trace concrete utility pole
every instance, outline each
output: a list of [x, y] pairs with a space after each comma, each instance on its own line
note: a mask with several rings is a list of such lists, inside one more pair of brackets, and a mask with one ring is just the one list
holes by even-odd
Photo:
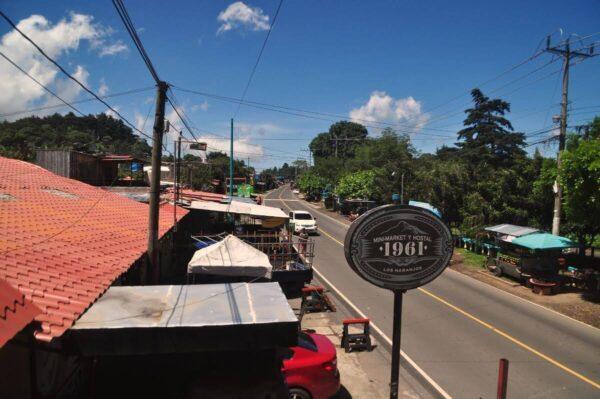
[[150, 272], [152, 273], [152, 281], [158, 284], [160, 275], [158, 245], [159, 209], [160, 200], [159, 195], [161, 171], [162, 145], [164, 126], [165, 122], [164, 118], [166, 97], [166, 93], [168, 86], [166, 82], [159, 81], [157, 87], [157, 91], [155, 111], [155, 119], [153, 129], [152, 164], [151, 168], [150, 181], [149, 216], [147, 252], [149, 257]]
[[234, 137], [233, 122], [233, 118], [231, 118], [231, 122], [230, 143], [230, 174], [229, 195], [231, 197], [233, 197], [233, 185], [234, 163]]
[[[550, 47], [550, 35], [547, 38], [547, 46], [545, 51], [551, 53], [558, 55], [564, 58], [563, 69], [562, 95], [561, 106], [560, 131], [559, 140], [559, 147], [557, 155], [557, 170], [560, 170], [561, 164], [561, 155], [565, 148], [567, 121], [568, 115], [568, 96], [569, 76], [570, 64], [571, 58], [577, 57], [584, 58], [588, 58], [593, 56], [593, 45], [590, 49], [589, 53], [583, 53], [576, 51], [571, 51], [570, 44], [570, 40], [567, 38], [564, 44], [560, 46]], [[555, 182], [555, 192], [553, 216], [552, 230], [552, 234], [556, 235], [560, 235], [560, 229], [562, 206], [562, 195], [563, 191], [558, 177]]]

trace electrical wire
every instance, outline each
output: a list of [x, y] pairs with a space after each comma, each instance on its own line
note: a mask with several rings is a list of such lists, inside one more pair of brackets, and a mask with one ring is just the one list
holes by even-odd
[[[249, 101], [241, 101], [241, 99], [207, 93], [199, 91], [182, 88], [178, 86], [172, 86], [173, 89], [214, 99], [227, 102], [231, 102], [250, 107], [299, 117], [316, 120], [320, 120], [330, 122], [336, 122], [340, 119], [349, 119], [342, 115], [297, 109], [290, 107], [276, 105]], [[438, 137], [450, 138], [450, 136], [423, 132], [414, 127], [410, 129], [402, 125], [383, 122], [374, 122], [385, 126], [377, 126], [372, 124], [370, 123], [363, 123], [363, 126], [375, 129], [383, 129], [388, 126], [396, 128], [399, 132], [408, 134], [415, 133]], [[424, 130], [438, 130], [452, 132], [451, 130], [436, 129], [423, 127]], [[339, 119], [322, 117], [317, 115], [330, 115]], [[351, 118], [354, 120], [361, 120], [359, 119]]]
[[118, 14], [140, 54], [150, 73], [157, 84], [159, 84], [161, 81], [139, 37], [131, 19], [128, 13], [126, 8], [121, 0], [113, 0], [112, 2], [116, 9]]
[[[0, 118], [3, 118], [20, 114], [38, 111], [57, 108], [62, 108], [69, 105], [56, 104], [52, 105], [45, 106], [26, 109], [17, 111], [13, 111], [8, 113], [0, 114]], [[153, 85], [152, 87], [148, 87], [119, 92], [103, 96], [100, 97], [104, 99], [122, 96], [124, 95], [138, 93], [154, 89]], [[71, 101], [70, 104], [77, 104], [89, 102], [97, 100], [94, 98], [88, 98], [86, 99]]]
[[[253, 78], [267, 44], [273, 28], [275, 24], [280, 10], [284, 0], [280, 0], [275, 13], [271, 24], [270, 25], [262, 45], [255, 63], [253, 67], [245, 87], [241, 97], [242, 102], [244, 100]], [[236, 109], [232, 118], [235, 119], [239, 111], [241, 103], [240, 105], [239, 103]]]
[[37, 84], [41, 87], [46, 91], [69, 107], [77, 113], [84, 117], [83, 112], [76, 108], [43, 84], [18, 65], [15, 62], [2, 52], [0, 50], [0, 55], [7, 61]]
[[[27, 41], [38, 50], [38, 52], [54, 65], [66, 76], [88, 93], [107, 107], [111, 111], [137, 132], [153, 141], [153, 138], [140, 130], [117, 110], [109, 104], [84, 84], [68, 72], [56, 61], [51, 57], [35, 42], [31, 38], [18, 28], [14, 22], [2, 11], [0, 9], [0, 16], [7, 21], [7, 22], [14, 29]], [[165, 148], [165, 152], [170, 152]]]

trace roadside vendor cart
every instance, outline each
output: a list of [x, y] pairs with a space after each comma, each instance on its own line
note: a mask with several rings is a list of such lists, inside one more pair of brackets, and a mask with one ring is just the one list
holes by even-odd
[[498, 240], [499, 249], [496, 255], [488, 257], [486, 265], [488, 269], [498, 276], [508, 275], [533, 288], [535, 292], [546, 293], [552, 293], [558, 288], [571, 282], [566, 271], [577, 269], [577, 260], [576, 249], [580, 246], [567, 238], [541, 232], [534, 232], [521, 236]]

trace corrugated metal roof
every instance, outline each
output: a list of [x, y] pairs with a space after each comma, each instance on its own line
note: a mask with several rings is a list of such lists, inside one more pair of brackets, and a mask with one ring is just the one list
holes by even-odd
[[158, 286], [112, 287], [76, 322], [71, 331], [80, 351], [88, 355], [167, 353], [225, 350], [258, 350], [265, 348], [293, 346], [297, 342], [298, 321], [287, 301], [278, 283], [233, 283], [229, 284], [209, 284], [174, 286]]
[[[41, 330], [36, 332], [36, 338], [48, 341], [63, 334], [84, 311], [123, 273], [146, 252], [148, 206], [81, 182], [56, 175], [38, 166], [17, 160], [0, 157], [0, 192], [13, 198], [9, 201], [0, 201], [0, 276], [43, 311], [35, 319], [41, 323]], [[173, 225], [173, 206], [166, 204], [161, 207], [159, 229], [160, 236], [167, 232]], [[183, 209], [177, 209], [178, 220], [189, 212]], [[69, 195], [55, 195], [56, 191]]]
[[24, 294], [14, 288], [8, 283], [0, 278], [0, 348], [22, 329], [34, 320], [35, 317], [41, 313], [41, 310], [31, 302], [26, 299]]
[[288, 303], [278, 283], [232, 283], [226, 284], [173, 285], [153, 286], [112, 286], [73, 326], [72, 330], [92, 330], [113, 329], [194, 327], [288, 322], [295, 323], [297, 318]]
[[535, 228], [520, 226], [509, 224], [501, 224], [493, 226], [490, 227], [486, 227], [485, 230], [502, 234], [510, 235], [511, 236], [518, 237], [537, 232], [541, 231]]

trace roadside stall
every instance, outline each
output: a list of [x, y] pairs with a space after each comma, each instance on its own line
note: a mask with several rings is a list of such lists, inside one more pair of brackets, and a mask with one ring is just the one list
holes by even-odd
[[578, 270], [576, 249], [580, 246], [567, 238], [537, 231], [527, 231], [529, 234], [524, 234], [504, 236], [498, 240], [499, 249], [496, 255], [488, 257], [487, 264], [488, 269], [498, 276], [505, 274], [514, 278], [531, 287], [536, 293], [551, 294], [562, 286], [571, 284], [573, 271]]
[[267, 255], [233, 235], [229, 234], [222, 240], [198, 250], [189, 262], [187, 271], [188, 275], [188, 281], [193, 282], [214, 282], [253, 281], [263, 279], [267, 280], [271, 278], [272, 266]]
[[[301, 288], [312, 280], [312, 260], [314, 256], [314, 242], [310, 239], [292, 236], [288, 228], [288, 215], [278, 208], [233, 200], [230, 204], [215, 203], [200, 201], [193, 201], [189, 207], [191, 211], [199, 212], [216, 220], [221, 223], [202, 223], [202, 230], [196, 232], [192, 237], [195, 242], [195, 248], [200, 249], [215, 245], [225, 240], [230, 235], [266, 256], [272, 268], [270, 280], [279, 282], [286, 295], [293, 296], [299, 294]], [[241, 275], [234, 278], [242, 278]]]

